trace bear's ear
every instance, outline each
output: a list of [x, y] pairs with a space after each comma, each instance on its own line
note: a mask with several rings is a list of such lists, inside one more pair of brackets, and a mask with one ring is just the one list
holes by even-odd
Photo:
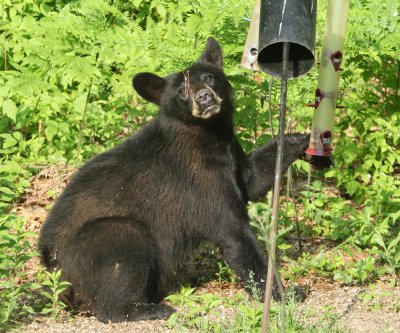
[[134, 88], [138, 93], [142, 97], [148, 101], [160, 105], [161, 95], [165, 87], [166, 83], [164, 79], [154, 74], [145, 72], [146, 73], [139, 73], [133, 77], [132, 82]]
[[207, 41], [206, 49], [200, 57], [198, 61], [200, 63], [201, 63], [214, 66], [221, 70], [222, 70], [223, 66], [223, 59], [221, 47], [215, 39], [211, 37], [209, 37]]

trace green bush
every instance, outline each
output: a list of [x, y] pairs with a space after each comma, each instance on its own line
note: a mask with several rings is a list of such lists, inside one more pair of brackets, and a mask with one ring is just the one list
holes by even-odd
[[41, 286], [34, 282], [25, 268], [25, 264], [31, 259], [38, 255], [33, 251], [28, 238], [37, 236], [33, 233], [25, 231], [23, 227], [24, 221], [14, 215], [3, 215], [0, 218], [0, 295], [1, 302], [0, 311], [0, 327], [14, 320], [17, 316], [34, 312], [33, 308], [29, 304], [32, 298], [32, 292], [37, 289]]

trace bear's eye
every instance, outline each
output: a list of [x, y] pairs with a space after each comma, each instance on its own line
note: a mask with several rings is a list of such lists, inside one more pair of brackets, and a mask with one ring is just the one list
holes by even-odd
[[209, 73], [205, 74], [204, 73], [201, 77], [204, 82], [209, 85], [213, 85], [215, 80], [214, 75]]
[[178, 90], [178, 94], [180, 98], [185, 99], [188, 97], [188, 92], [185, 88], [181, 88]]

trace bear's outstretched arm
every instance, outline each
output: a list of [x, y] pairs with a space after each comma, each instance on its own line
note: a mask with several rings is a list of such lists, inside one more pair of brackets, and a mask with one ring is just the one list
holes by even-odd
[[[247, 155], [248, 161], [248, 166], [244, 175], [247, 191], [248, 199], [252, 201], [259, 199], [263, 196], [273, 187], [274, 181], [278, 139], [273, 139], [267, 144], [258, 148]], [[284, 140], [282, 168], [282, 172], [285, 172], [287, 169], [295, 160], [304, 156], [309, 143], [310, 134], [303, 134], [296, 133], [292, 134], [286, 134]]]

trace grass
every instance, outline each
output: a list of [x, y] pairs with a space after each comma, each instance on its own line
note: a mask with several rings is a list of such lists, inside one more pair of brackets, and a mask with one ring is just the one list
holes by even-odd
[[[257, 302], [250, 298], [242, 289], [230, 295], [216, 292], [199, 294], [195, 292], [195, 288], [184, 288], [183, 286], [179, 293], [169, 296], [168, 299], [171, 304], [180, 310], [168, 320], [168, 327], [175, 332], [182, 332], [249, 333], [260, 332], [262, 319], [262, 303]], [[269, 332], [273, 333], [284, 332], [290, 333], [299, 332], [322, 333], [341, 333], [350, 332], [345, 328], [338, 327], [338, 316], [332, 308], [328, 307], [316, 316], [316, 314], [311, 312], [305, 312], [303, 307], [300, 307], [296, 302], [293, 293], [289, 293], [285, 307], [285, 319], [283, 323], [281, 320], [281, 305], [273, 301], [270, 321]]]

